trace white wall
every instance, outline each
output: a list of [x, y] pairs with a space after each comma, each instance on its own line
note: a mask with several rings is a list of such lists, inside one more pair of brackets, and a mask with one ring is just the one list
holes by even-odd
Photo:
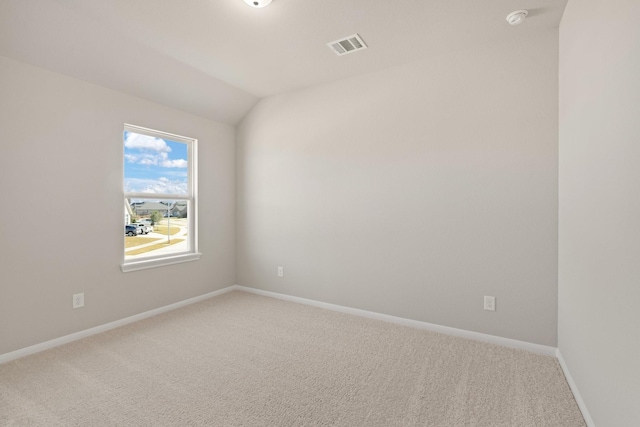
[[[237, 176], [238, 284], [297, 296], [551, 346], [557, 345], [557, 28], [534, 38], [506, 42], [394, 68], [356, 78], [261, 100], [238, 128]], [[483, 295], [497, 296], [497, 313], [482, 311]], [[277, 265], [285, 268], [285, 277], [276, 277]]]
[[[0, 171], [2, 214], [0, 228], [0, 355], [5, 353], [235, 284], [234, 144], [235, 132], [232, 127], [11, 60], [0, 57]], [[123, 161], [122, 131], [124, 122], [188, 136], [199, 139], [200, 249], [203, 255], [200, 261], [124, 274], [120, 269], [124, 238], [122, 189]], [[85, 309], [71, 309], [71, 294], [85, 292]]]
[[559, 312], [559, 347], [571, 374], [595, 424], [601, 426], [631, 427], [640, 425], [640, 35], [640, 2], [624, 0], [601, 1], [593, 0], [571, 0], [566, 8], [560, 30], [560, 95]]

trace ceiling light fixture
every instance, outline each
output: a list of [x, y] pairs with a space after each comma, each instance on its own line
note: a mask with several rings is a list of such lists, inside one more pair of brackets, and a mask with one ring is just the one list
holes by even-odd
[[267, 6], [273, 1], [271, 0], [244, 0], [245, 3], [252, 7], [257, 8], [262, 8]]
[[518, 25], [522, 23], [527, 16], [529, 11], [525, 10], [518, 10], [509, 14], [506, 18], [506, 19], [510, 25]]

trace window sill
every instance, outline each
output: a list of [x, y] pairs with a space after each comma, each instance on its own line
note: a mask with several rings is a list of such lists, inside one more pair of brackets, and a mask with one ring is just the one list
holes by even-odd
[[121, 264], [121, 268], [124, 273], [146, 269], [154, 268], [169, 265], [199, 260], [201, 255], [200, 253], [189, 253], [191, 254], [186, 254], [169, 257], [164, 257], [160, 259], [156, 259], [137, 261], [129, 262]]

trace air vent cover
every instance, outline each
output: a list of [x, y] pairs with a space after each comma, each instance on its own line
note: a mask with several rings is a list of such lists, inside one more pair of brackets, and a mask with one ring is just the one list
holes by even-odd
[[327, 44], [336, 54], [340, 56], [360, 50], [367, 48], [367, 46], [360, 36], [357, 34], [355, 34], [344, 38]]

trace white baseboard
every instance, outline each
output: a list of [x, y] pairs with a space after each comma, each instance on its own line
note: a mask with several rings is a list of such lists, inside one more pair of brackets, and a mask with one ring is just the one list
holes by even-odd
[[562, 369], [566, 379], [569, 385], [578, 406], [588, 427], [595, 427], [595, 424], [589, 413], [585, 403], [582, 398], [576, 385], [572, 377], [564, 359], [559, 348], [558, 348], [556, 352], [556, 356]]
[[238, 285], [234, 285], [222, 289], [145, 312], [99, 326], [54, 339], [18, 350], [0, 355], [0, 364], [4, 363], [100, 333], [204, 300], [235, 290], [242, 291], [344, 313], [388, 322], [402, 325], [504, 346], [511, 348], [520, 349], [551, 356], [555, 356], [558, 360], [588, 427], [596, 427], [571, 375], [559, 349], [552, 347], [475, 332], [414, 320], [363, 310], [287, 295]]
[[330, 310], [364, 317], [432, 331], [445, 334], [499, 345], [511, 348], [525, 350], [536, 353], [555, 357], [557, 348], [511, 339], [475, 332], [409, 319], [363, 310], [332, 304], [317, 301], [243, 286], [235, 285], [233, 288], [238, 290], [288, 301], [299, 303]]
[[103, 332], [160, 314], [173, 310], [198, 302], [229, 292], [235, 289], [235, 285], [199, 296], [161, 307], [109, 323], [88, 329], [74, 333], [21, 349], [0, 355], [0, 364], [4, 363], [29, 355], [36, 353]]
[[176, 309], [232, 291], [238, 290], [279, 299], [303, 304], [330, 310], [393, 323], [436, 332], [480, 341], [557, 357], [557, 348], [501, 337], [475, 332], [414, 320], [348, 307], [272, 292], [237, 285], [233, 285], [222, 289], [122, 319], [44, 342], [8, 353], [0, 355], [0, 364], [77, 340], [106, 331], [153, 316]]

